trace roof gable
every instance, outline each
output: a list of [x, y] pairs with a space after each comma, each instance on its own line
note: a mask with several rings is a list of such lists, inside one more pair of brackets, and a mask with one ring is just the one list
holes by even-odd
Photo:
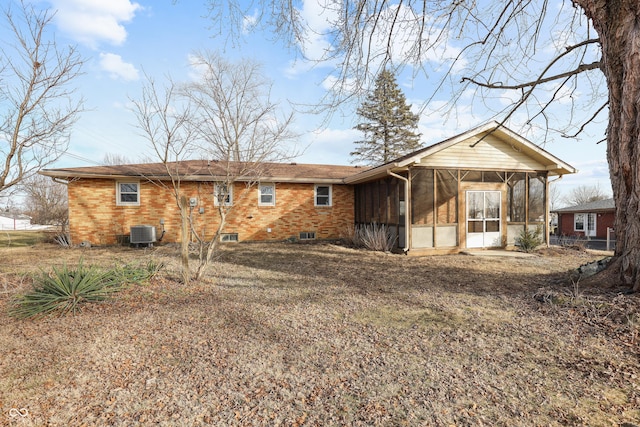
[[384, 176], [389, 172], [402, 170], [414, 165], [420, 165], [444, 168], [538, 171], [547, 171], [551, 175], [563, 175], [577, 172], [576, 169], [514, 132], [494, 121], [419, 150], [394, 161], [363, 172], [346, 180], [351, 183], [361, 182], [379, 176]]
[[486, 133], [481, 136], [475, 135], [457, 142], [437, 151], [432, 154], [419, 159], [415, 164], [437, 167], [472, 169], [477, 168], [502, 170], [506, 169], [519, 170], [546, 170], [547, 166], [539, 156], [531, 156], [520, 147], [512, 142], [504, 139], [493, 133]]

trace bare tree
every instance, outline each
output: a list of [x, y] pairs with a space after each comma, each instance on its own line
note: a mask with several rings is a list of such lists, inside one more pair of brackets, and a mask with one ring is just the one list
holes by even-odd
[[214, 159], [258, 165], [291, 157], [291, 147], [286, 144], [296, 136], [289, 130], [293, 120], [293, 113], [281, 114], [279, 105], [271, 100], [271, 84], [262, 73], [261, 65], [250, 59], [245, 59], [235, 63], [226, 61], [220, 54], [207, 51], [192, 55], [192, 65], [200, 74], [200, 79], [186, 86], [185, 93], [194, 104], [198, 129], [203, 151]]
[[165, 188], [172, 192], [180, 213], [181, 223], [181, 258], [183, 283], [188, 284], [191, 278], [189, 262], [190, 224], [189, 202], [187, 196], [182, 192], [180, 161], [187, 159], [193, 152], [196, 142], [195, 134], [190, 122], [192, 112], [189, 105], [178, 92], [177, 84], [170, 79], [165, 87], [158, 87], [153, 78], [147, 75], [147, 82], [143, 87], [141, 96], [138, 100], [132, 99], [133, 109], [137, 119], [137, 126], [143, 135], [149, 142], [155, 153], [158, 160], [162, 162], [170, 179], [169, 183], [161, 181], [151, 181]]
[[70, 130], [81, 110], [82, 101], [75, 98], [71, 83], [79, 76], [83, 61], [74, 47], [59, 48], [54, 39], [47, 38], [53, 14], [48, 11], [39, 11], [30, 3], [22, 1], [15, 8], [10, 5], [3, 9], [5, 22], [14, 37], [10, 40], [3, 40], [0, 50], [0, 104], [2, 109], [0, 121], [0, 193], [12, 188], [58, 159], [67, 150]]
[[[296, 136], [289, 130], [293, 120], [293, 114], [280, 114], [278, 104], [272, 101], [270, 95], [271, 84], [262, 74], [261, 66], [252, 60], [246, 59], [233, 63], [226, 61], [221, 55], [210, 52], [200, 52], [193, 56], [192, 64], [200, 73], [200, 79], [185, 87], [185, 94], [194, 105], [194, 127], [198, 132], [202, 152], [223, 166], [223, 174], [216, 173], [217, 179], [213, 193], [217, 200], [213, 201], [218, 211], [219, 221], [216, 230], [208, 240], [204, 231], [196, 232], [192, 226], [192, 231], [198, 242], [200, 250], [199, 263], [195, 278], [201, 278], [215, 254], [228, 216], [234, 205], [248, 195], [248, 190], [258, 183], [271, 162], [283, 161], [296, 156], [295, 148], [287, 144]], [[228, 203], [231, 189], [237, 181], [242, 181], [245, 187], [242, 194], [233, 194], [234, 202]]]
[[[181, 251], [184, 283], [192, 279], [189, 261], [190, 246], [194, 247], [199, 261], [192, 278], [197, 280], [203, 276], [215, 256], [227, 218], [234, 205], [240, 202], [260, 179], [271, 161], [281, 161], [294, 155], [286, 143], [294, 136], [289, 130], [293, 115], [278, 116], [277, 105], [270, 100], [268, 82], [263, 78], [258, 65], [248, 60], [230, 64], [211, 52], [194, 56], [193, 66], [201, 72], [196, 81], [181, 85], [171, 82], [164, 88], [158, 88], [150, 77], [141, 98], [133, 101], [139, 129], [150, 142], [158, 159], [164, 164], [170, 179], [169, 183], [156, 182], [160, 185], [167, 185], [172, 191], [181, 215]], [[182, 187], [182, 161], [193, 157], [208, 158], [211, 190], [202, 192], [200, 202], [217, 209], [218, 220], [213, 227], [196, 215]], [[234, 187], [240, 181], [244, 186], [244, 192], [231, 194]]]
[[562, 200], [569, 206], [579, 205], [606, 199], [611, 197], [597, 185], [579, 185], [571, 190]]
[[107, 165], [119, 165], [128, 164], [132, 163], [127, 157], [119, 153], [106, 153], [103, 158], [102, 164]]
[[563, 200], [563, 196], [557, 184], [557, 182], [551, 181], [549, 187], [548, 198], [550, 211], [560, 207], [559, 205]]
[[59, 226], [64, 229], [68, 223], [68, 198], [66, 185], [41, 175], [34, 175], [22, 181], [20, 188], [25, 195], [24, 208], [25, 213], [31, 216], [33, 223]]
[[[550, 131], [557, 130], [567, 136], [576, 136], [608, 111], [607, 154], [616, 208], [616, 261], [609, 267], [617, 270], [622, 283], [640, 291], [640, 217], [636, 214], [640, 209], [640, 105], [640, 28], [637, 24], [640, 8], [638, 0], [575, 0], [558, 4], [547, 0], [513, 0], [502, 2], [480, 2], [465, 0], [450, 2], [430, 2], [407, 0], [392, 3], [373, 0], [324, 2], [325, 32], [312, 36], [293, 3], [263, 0], [261, 9], [270, 12], [262, 22], [293, 43], [322, 39], [325, 44], [325, 59], [339, 64], [334, 82], [343, 99], [370, 83], [372, 75], [388, 64], [411, 64], [413, 70], [427, 75], [430, 67], [450, 70], [433, 87], [437, 90], [424, 96], [432, 101], [440, 91], [449, 88], [453, 105], [473, 89], [476, 98], [503, 123], [521, 113], [527, 117], [521, 121]], [[225, 1], [209, 0], [212, 19], [222, 12], [229, 17], [219, 25], [233, 24], [238, 14], [244, 13], [241, 7], [215, 8]], [[560, 112], [552, 110], [559, 99], [564, 102]]]

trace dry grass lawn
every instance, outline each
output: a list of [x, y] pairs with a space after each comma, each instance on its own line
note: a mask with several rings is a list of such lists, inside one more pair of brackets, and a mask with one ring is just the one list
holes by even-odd
[[[0, 426], [133, 426], [144, 425], [187, 426], [210, 425], [233, 426], [582, 426], [640, 425], [640, 324], [638, 295], [625, 295], [598, 277], [590, 282], [571, 280], [571, 270], [602, 255], [553, 248], [529, 257], [491, 257], [463, 255], [418, 257], [365, 252], [332, 245], [264, 244], [228, 245], [206, 281], [186, 286], [178, 283], [177, 249], [167, 246], [149, 250], [118, 248], [65, 249], [43, 244], [34, 247], [0, 248]], [[86, 264], [109, 265], [131, 262], [164, 261], [167, 267], [149, 283], [130, 287], [107, 302], [86, 306], [79, 315], [18, 321], [5, 315], [11, 297], [30, 288], [30, 273], [64, 263], [75, 264], [83, 257]]]

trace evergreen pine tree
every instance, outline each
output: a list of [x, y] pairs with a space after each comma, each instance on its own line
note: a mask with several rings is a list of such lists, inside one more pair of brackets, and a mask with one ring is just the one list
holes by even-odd
[[405, 96], [397, 84], [393, 73], [385, 69], [377, 76], [374, 89], [357, 110], [357, 114], [366, 120], [354, 127], [363, 132], [365, 140], [355, 141], [356, 149], [349, 154], [354, 158], [353, 162], [360, 161], [374, 165], [386, 163], [420, 148], [420, 134], [416, 133], [419, 116], [410, 112], [411, 105], [407, 105]]

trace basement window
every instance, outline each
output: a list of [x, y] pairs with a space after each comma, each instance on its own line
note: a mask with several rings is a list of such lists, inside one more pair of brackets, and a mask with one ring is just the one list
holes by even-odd
[[316, 237], [315, 232], [300, 232], [299, 234], [299, 238], [301, 241], [304, 240], [315, 240]]
[[220, 235], [220, 241], [223, 242], [238, 242], [238, 233], [224, 233]]

